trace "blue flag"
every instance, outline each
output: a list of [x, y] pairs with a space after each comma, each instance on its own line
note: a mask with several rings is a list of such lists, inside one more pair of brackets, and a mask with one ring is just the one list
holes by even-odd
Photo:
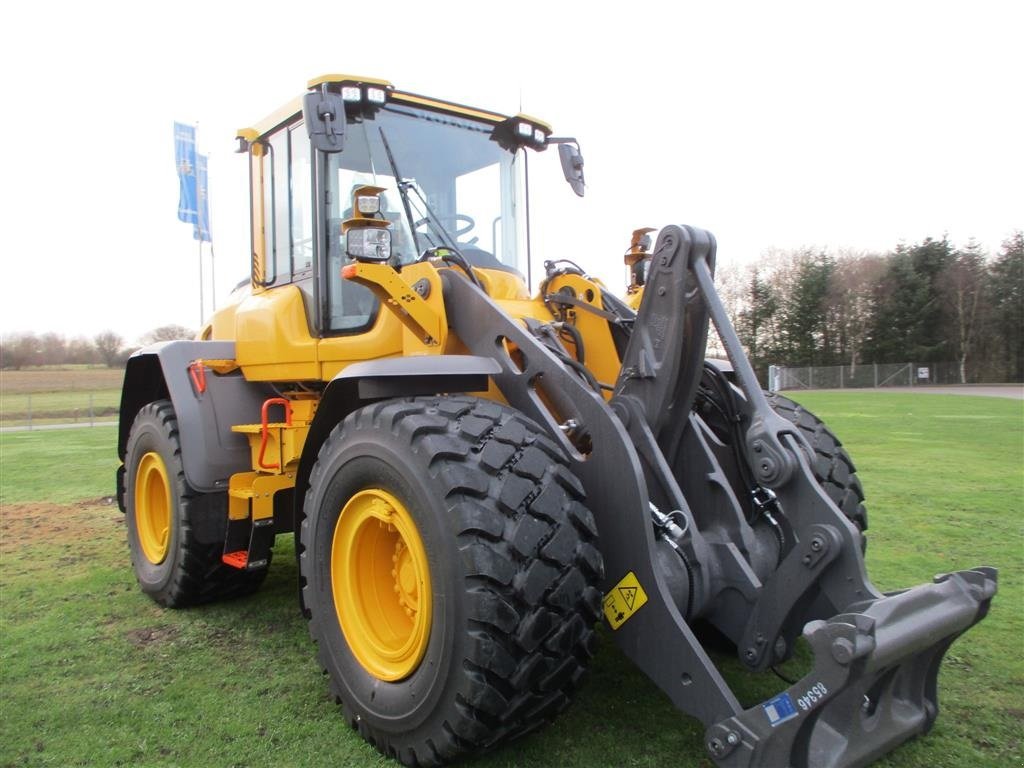
[[197, 214], [194, 229], [194, 239], [212, 243], [212, 236], [210, 227], [208, 190], [207, 156], [196, 154], [197, 161], [196, 166], [198, 178], [198, 199]]
[[212, 242], [209, 213], [208, 192], [207, 158], [196, 151], [196, 136], [195, 127], [175, 122], [174, 126], [176, 167], [179, 178], [179, 193], [178, 216], [180, 221], [193, 224], [193, 238], [204, 242]]
[[177, 171], [179, 178], [180, 191], [178, 209], [178, 217], [180, 221], [197, 224], [197, 166], [195, 132], [194, 127], [175, 122], [174, 126], [175, 148], [175, 159]]

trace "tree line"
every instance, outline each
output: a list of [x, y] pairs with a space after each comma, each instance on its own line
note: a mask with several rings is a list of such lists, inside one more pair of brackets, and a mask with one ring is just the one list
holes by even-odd
[[32, 366], [54, 366], [78, 364], [101, 364], [110, 367], [122, 367], [132, 353], [142, 345], [163, 341], [194, 338], [195, 332], [180, 325], [166, 325], [152, 330], [143, 336], [139, 345], [128, 345], [122, 336], [110, 330], [104, 331], [91, 338], [79, 336], [68, 339], [58, 333], [17, 333], [0, 339], [0, 367], [7, 369], [19, 369]]
[[[856, 366], [874, 363], [958, 363], [961, 381], [1024, 381], [1024, 233], [1018, 231], [1005, 241], [995, 255], [988, 254], [974, 241], [958, 249], [945, 237], [897, 247], [885, 254], [805, 249], [770, 253], [754, 265], [720, 268], [715, 280], [747, 354], [763, 381], [769, 365], [804, 366]], [[0, 340], [0, 365], [5, 368], [84, 363], [120, 366], [135, 349], [111, 330], [92, 337], [67, 339], [55, 333], [11, 335]], [[140, 340], [144, 343], [194, 337], [194, 331], [175, 324], [154, 329]]]
[[725, 303], [754, 367], [764, 379], [768, 365], [803, 366], [856, 366], [874, 363], [957, 363], [962, 383], [985, 381], [1024, 381], [1024, 233], [1018, 231], [1005, 241], [995, 255], [988, 254], [974, 241], [958, 249], [945, 237], [902, 246], [884, 254], [803, 250], [771, 253], [756, 264], [719, 270], [717, 278]]

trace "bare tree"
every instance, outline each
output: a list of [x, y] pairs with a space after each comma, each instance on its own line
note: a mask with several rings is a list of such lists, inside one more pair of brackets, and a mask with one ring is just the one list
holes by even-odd
[[986, 271], [985, 258], [979, 245], [972, 240], [964, 249], [956, 251], [952, 261], [941, 276], [941, 289], [951, 310], [952, 338], [956, 348], [961, 383], [967, 383], [967, 361], [974, 351], [978, 328], [982, 325], [979, 309], [983, 304], [982, 297], [984, 292]]
[[52, 332], [48, 332], [41, 335], [38, 340], [39, 357], [40, 355], [39, 363], [43, 365], [60, 365], [65, 363], [67, 354], [66, 341], [64, 337]]
[[[734, 326], [737, 326], [743, 305], [747, 270], [736, 262], [716, 265], [715, 278], [716, 289], [730, 319]], [[714, 326], [710, 324], [708, 335], [708, 345], [707, 353], [709, 357], [715, 357], [724, 358], [727, 354]]]
[[855, 374], [871, 324], [874, 308], [874, 295], [876, 286], [886, 272], [886, 262], [883, 256], [840, 250], [830, 282], [827, 301], [835, 313], [837, 328], [839, 353], [851, 369], [851, 375]]
[[196, 333], [192, 330], [180, 325], [171, 324], [159, 327], [150, 331], [142, 337], [142, 341], [147, 344], [168, 341], [193, 339]]
[[76, 364], [85, 364], [98, 362], [99, 360], [95, 346], [90, 339], [83, 337], [75, 337], [67, 341], [66, 348], [66, 355], [65, 362]]
[[113, 367], [120, 361], [120, 353], [124, 345], [124, 341], [122, 337], [110, 330], [99, 333], [94, 339], [94, 343], [98, 354], [105, 364], [109, 367]]
[[0, 367], [18, 370], [37, 361], [39, 353], [39, 339], [32, 333], [19, 333], [7, 337], [0, 341]]

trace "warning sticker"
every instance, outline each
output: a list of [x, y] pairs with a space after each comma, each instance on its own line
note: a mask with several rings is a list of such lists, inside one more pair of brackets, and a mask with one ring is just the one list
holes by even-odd
[[634, 573], [631, 571], [609, 592], [604, 596], [604, 613], [607, 620], [612, 629], [616, 630], [647, 602], [647, 596]]

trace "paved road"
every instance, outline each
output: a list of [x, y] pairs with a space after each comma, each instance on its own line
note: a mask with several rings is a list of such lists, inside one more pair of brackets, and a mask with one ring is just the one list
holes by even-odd
[[98, 427], [117, 426], [117, 421], [105, 421], [92, 424], [80, 422], [76, 423], [50, 424], [41, 424], [0, 427], [0, 433], [34, 431], [59, 430], [82, 428]]
[[999, 397], [1019, 400], [1024, 399], [1024, 385], [1007, 384], [1005, 385], [977, 385], [943, 386], [886, 387], [872, 389], [856, 390], [860, 391], [899, 392], [929, 394], [945, 394], [979, 396]]

